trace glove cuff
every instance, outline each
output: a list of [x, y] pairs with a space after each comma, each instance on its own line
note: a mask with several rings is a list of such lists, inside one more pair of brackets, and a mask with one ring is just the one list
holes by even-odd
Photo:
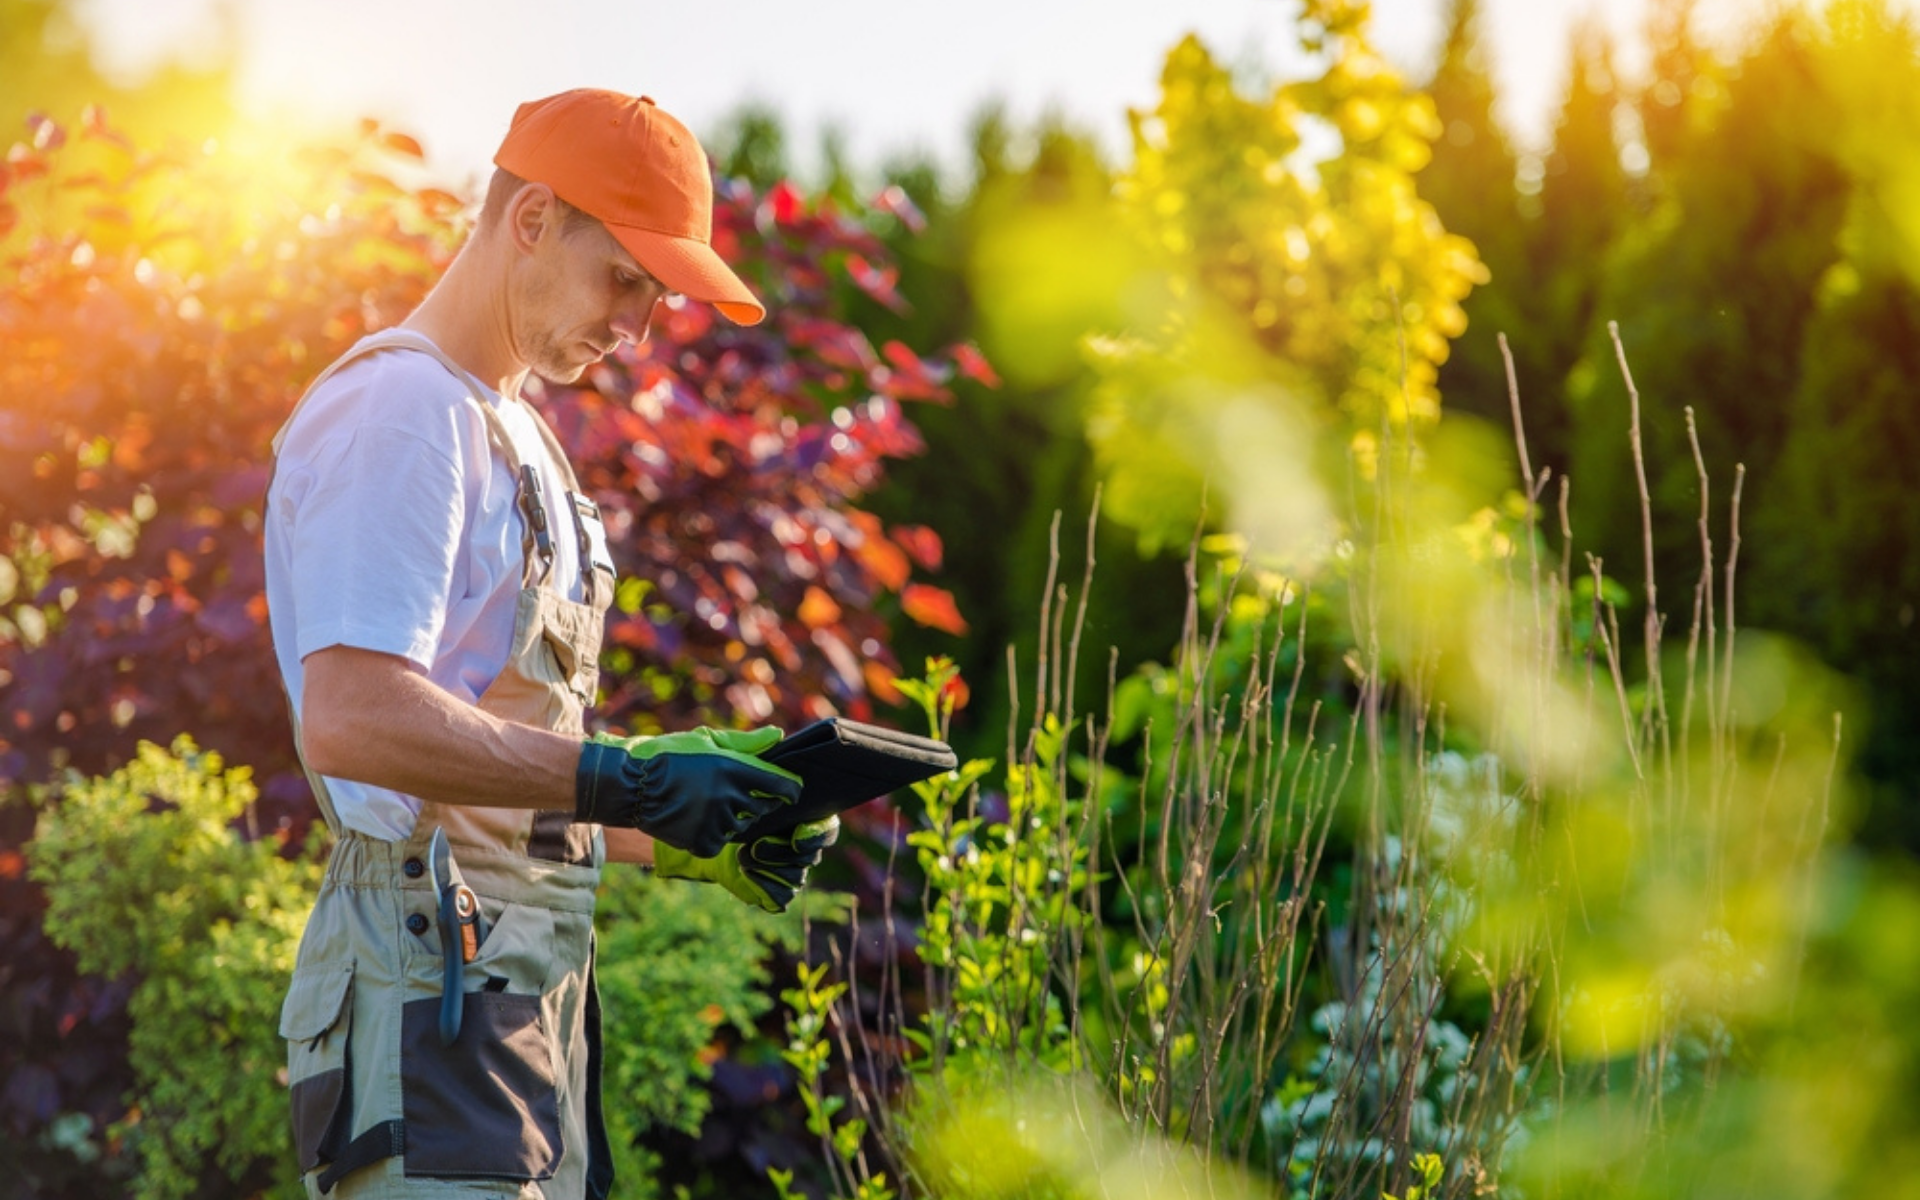
[[649, 796], [660, 775], [666, 768], [662, 758], [638, 758], [623, 745], [590, 741], [583, 744], [575, 776], [575, 818], [576, 822], [643, 827], [638, 819], [646, 814], [645, 797]]
[[619, 747], [590, 741], [583, 744], [575, 775], [575, 820], [584, 823], [605, 823], [606, 810], [611, 807], [615, 784], [622, 761], [628, 757], [627, 752]]

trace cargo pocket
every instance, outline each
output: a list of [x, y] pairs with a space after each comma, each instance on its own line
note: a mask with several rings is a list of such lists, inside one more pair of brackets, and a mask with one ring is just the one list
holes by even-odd
[[439, 1039], [439, 996], [410, 1001], [402, 1009], [402, 1106], [406, 1131], [405, 1172], [410, 1177], [477, 1178], [523, 1181], [550, 1179], [562, 1155], [556, 1059], [542, 1001], [556, 957], [555, 915], [537, 906], [505, 904], [496, 914], [474, 960], [465, 966], [466, 987], [460, 1033], [450, 1047]]
[[338, 1157], [348, 1141], [350, 1114], [348, 1043], [350, 1034], [353, 963], [322, 964], [296, 970], [282, 1010], [279, 1033], [288, 1043], [288, 1071], [293, 1131], [299, 1168], [303, 1174]]
[[481, 1178], [527, 1181], [550, 1179], [560, 1159], [561, 1143], [555, 1065], [539, 996], [482, 991], [465, 993], [461, 1032], [451, 1047], [440, 1043], [438, 997], [409, 1002], [403, 1006], [402, 1054], [405, 1172], [408, 1177]]

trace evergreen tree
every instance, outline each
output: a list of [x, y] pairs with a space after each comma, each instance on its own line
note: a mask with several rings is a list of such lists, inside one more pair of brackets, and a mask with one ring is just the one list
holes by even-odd
[[763, 104], [748, 104], [734, 111], [722, 123], [720, 128], [703, 139], [718, 173], [724, 177], [744, 179], [761, 191], [791, 177], [792, 171], [788, 158], [786, 133], [778, 112]]
[[1616, 133], [1616, 109], [1621, 102], [1615, 78], [1611, 40], [1600, 24], [1590, 20], [1576, 28], [1571, 45], [1568, 90], [1557, 119], [1551, 149], [1545, 157], [1539, 198], [1540, 218], [1533, 224], [1529, 260], [1538, 289], [1532, 294], [1534, 319], [1527, 333], [1528, 354], [1543, 379], [1553, 381], [1536, 394], [1523, 395], [1534, 462], [1564, 472], [1575, 457], [1572, 441], [1575, 432], [1563, 381], [1567, 379], [1596, 320], [1596, 305], [1610, 248], [1626, 221], [1628, 188]]
[[1427, 87], [1441, 131], [1433, 146], [1432, 159], [1417, 175], [1418, 194], [1432, 205], [1445, 228], [1472, 241], [1491, 278], [1463, 303], [1467, 324], [1440, 370], [1438, 385], [1446, 409], [1484, 417], [1505, 427], [1510, 419], [1508, 387], [1497, 335], [1508, 334], [1523, 400], [1533, 401], [1550, 390], [1537, 339], [1522, 334], [1531, 328], [1538, 283], [1529, 268], [1527, 239], [1515, 183], [1517, 155], [1495, 116], [1496, 91], [1480, 34], [1482, 11], [1480, 0], [1454, 0], [1438, 64]]
[[1880, 0], [1861, 0], [1832, 8], [1817, 60], [1835, 115], [1819, 144], [1836, 152], [1848, 176], [1845, 220], [1837, 240], [1839, 259], [1817, 281], [1775, 472], [1755, 496], [1751, 541], [1759, 556], [1747, 591], [1750, 620], [1795, 633], [1826, 659], [1865, 682], [1872, 705], [1871, 723], [1845, 731], [1877, 791], [1865, 816], [1864, 839], [1920, 847], [1920, 811], [1912, 801], [1920, 785], [1920, 744], [1913, 737], [1920, 708], [1920, 500], [1912, 485], [1912, 462], [1920, 450], [1920, 407], [1914, 403], [1914, 379], [1920, 379], [1920, 214], [1913, 205], [1920, 179], [1909, 150], [1920, 137], [1920, 38], [1909, 19], [1894, 17]]
[[1870, 723], [1851, 722], [1845, 732], [1850, 755], [1860, 753], [1863, 772], [1878, 788], [1863, 816], [1866, 840], [1920, 849], [1920, 744], [1913, 736], [1920, 714], [1920, 514], [1913, 487], [1913, 461], [1920, 448], [1920, 405], [1914, 404], [1914, 381], [1920, 378], [1920, 288], [1905, 274], [1848, 263], [1831, 273], [1804, 342], [1802, 375], [1792, 399], [1790, 446], [1753, 513], [1754, 570], [1746, 572], [1747, 621], [1792, 633], [1865, 685], [1872, 706]]
[[[891, 467], [874, 507], [886, 520], [927, 525], [939, 533], [945, 550], [941, 584], [951, 589], [971, 628], [962, 640], [911, 625], [899, 628], [894, 646], [903, 664], [937, 653], [953, 658], [972, 687], [973, 704], [955, 718], [955, 741], [968, 753], [1002, 755], [1008, 721], [1007, 650], [1012, 646], [1021, 673], [1032, 670], [1038, 644], [1037, 608], [1045, 591], [1052, 521], [1060, 513], [1062, 570], [1077, 578], [1096, 481], [1084, 430], [1091, 377], [1078, 336], [1097, 321], [1083, 312], [1022, 311], [1015, 319], [989, 319], [977, 300], [983, 290], [1002, 289], [1002, 271], [1031, 271], [1031, 250], [1082, 235], [1092, 247], [1112, 238], [1107, 203], [1114, 175], [1091, 135], [1052, 115], [1023, 130], [997, 104], [981, 111], [972, 124], [970, 185], [951, 189], [924, 159], [896, 163], [887, 173], [925, 223], [917, 232], [901, 224], [889, 239], [909, 306], [896, 311], [868, 303], [854, 317], [876, 345], [896, 336], [914, 346], [976, 341], [998, 380], [956, 380], [957, 404], [915, 413], [929, 452]], [[1131, 532], [1104, 520], [1096, 533], [1100, 583], [1089, 600], [1088, 650], [1103, 667], [1081, 680], [1081, 710], [1104, 701], [1104, 653], [1116, 647], [1121, 673], [1162, 654], [1177, 633], [1183, 594], [1177, 560], [1143, 560]]]
[[1703, 109], [1717, 90], [1719, 70], [1711, 53], [1698, 39], [1694, 20], [1699, 0], [1655, 0], [1646, 27], [1649, 67], [1648, 77], [1632, 100], [1653, 177], [1683, 160]]
[[[1664, 173], [1657, 205], [1626, 234], [1608, 267], [1604, 293], [1587, 331], [1587, 349], [1570, 385], [1576, 436], [1572, 470], [1586, 544], [1597, 545], [1613, 572], [1637, 585], [1643, 572], [1639, 503], [1627, 439], [1628, 403], [1604, 322], [1616, 320], [1640, 392], [1645, 461], [1653, 507], [1657, 575], [1667, 597], [1689, 595], [1699, 569], [1699, 488], [1683, 412], [1691, 405], [1706, 463], [1724, 489], [1737, 462], [1747, 466], [1750, 492], [1774, 487], [1789, 403], [1799, 383], [1801, 347], [1821, 277], [1836, 258], [1835, 239], [1846, 211], [1848, 183], [1827, 133], [1841, 120], [1818, 77], [1811, 21], [1790, 13], [1777, 19], [1734, 71], [1725, 101], [1686, 155]], [[1674, 599], [1668, 614], [1684, 611], [1684, 602]]]

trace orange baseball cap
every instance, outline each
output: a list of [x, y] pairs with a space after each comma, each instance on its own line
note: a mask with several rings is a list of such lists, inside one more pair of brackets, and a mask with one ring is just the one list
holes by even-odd
[[711, 247], [712, 183], [708, 159], [691, 131], [645, 96], [636, 98], [601, 89], [577, 89], [519, 105], [493, 163], [524, 180], [546, 184], [563, 200], [599, 220], [644, 268], [675, 292], [712, 304], [734, 322], [748, 326], [762, 320], [766, 309]]

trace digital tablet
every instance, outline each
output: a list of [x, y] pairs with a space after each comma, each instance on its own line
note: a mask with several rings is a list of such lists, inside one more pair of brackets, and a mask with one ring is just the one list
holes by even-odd
[[897, 789], [957, 768], [957, 756], [944, 742], [838, 717], [821, 720], [792, 734], [761, 754], [762, 759], [800, 776], [803, 786], [798, 802], [763, 817], [735, 840], [744, 842], [838, 814]]

